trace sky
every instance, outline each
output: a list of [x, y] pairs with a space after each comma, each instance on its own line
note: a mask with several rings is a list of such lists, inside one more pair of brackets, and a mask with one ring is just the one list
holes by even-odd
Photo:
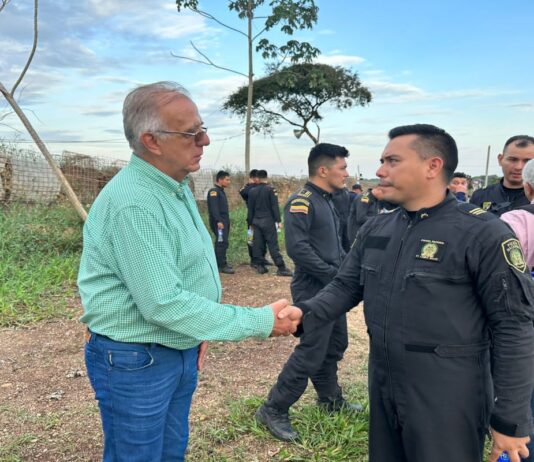
[[[317, 0], [319, 22], [310, 30], [299, 31], [292, 38], [308, 42], [322, 51], [318, 62], [343, 66], [357, 72], [363, 84], [373, 93], [371, 104], [349, 110], [324, 109], [320, 141], [343, 145], [349, 149], [348, 169], [352, 176], [359, 170], [364, 178], [374, 178], [389, 130], [395, 126], [416, 123], [430, 123], [446, 129], [456, 140], [459, 148], [459, 170], [472, 175], [484, 174], [487, 152], [490, 145], [490, 174], [500, 174], [496, 158], [507, 138], [519, 134], [534, 135], [534, 35], [532, 31], [534, 0], [513, 0], [506, 2], [491, 0], [380, 0]], [[107, 158], [128, 159], [131, 152], [123, 136], [121, 110], [125, 95], [137, 85], [166, 80], [176, 81], [186, 87], [197, 104], [211, 138], [201, 163], [202, 168], [244, 170], [244, 121], [220, 110], [227, 96], [247, 82], [244, 76], [178, 58], [171, 54], [196, 57], [191, 42], [218, 65], [247, 73], [247, 44], [244, 36], [187, 10], [178, 13], [174, 0], [85, 0], [81, 2], [46, 0], [39, 5], [39, 39], [37, 53], [15, 97], [52, 153], [59, 154], [64, 150]], [[11, 89], [25, 63], [32, 46], [33, 0], [12, 0], [0, 13], [0, 82]], [[305, 136], [295, 138], [292, 125], [280, 124], [271, 136], [252, 135], [251, 167], [267, 169], [271, 174], [306, 175], [306, 160], [313, 142]], [[33, 148], [28, 135], [5, 100], [0, 101], [0, 141], [15, 142], [22, 148]], [[247, 24], [228, 9], [228, 0], [200, 0], [199, 6], [222, 22], [244, 32]], [[289, 37], [275, 31], [262, 36], [281, 46]], [[255, 77], [266, 75], [265, 63], [258, 54], [254, 59]], [[258, 18], [254, 30], [261, 31], [262, 23]]]

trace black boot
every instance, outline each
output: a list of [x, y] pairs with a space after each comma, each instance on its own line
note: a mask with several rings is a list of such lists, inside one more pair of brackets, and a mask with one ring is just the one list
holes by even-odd
[[268, 273], [268, 269], [264, 266], [262, 265], [258, 265], [257, 264], [256, 269], [259, 274], [264, 274]]
[[283, 276], [292, 277], [293, 275], [293, 274], [287, 267], [283, 266], [279, 267], [277, 272], [277, 276]]
[[266, 427], [273, 436], [280, 440], [289, 442], [297, 440], [299, 437], [298, 433], [294, 431], [289, 420], [288, 411], [281, 410], [266, 403], [265, 403], [255, 412], [255, 417], [258, 422]]
[[327, 399], [318, 399], [317, 404], [326, 411], [330, 413], [335, 413], [343, 411], [350, 412], [359, 413], [363, 411], [363, 406], [359, 403], [351, 403], [347, 401], [341, 396], [333, 400]]

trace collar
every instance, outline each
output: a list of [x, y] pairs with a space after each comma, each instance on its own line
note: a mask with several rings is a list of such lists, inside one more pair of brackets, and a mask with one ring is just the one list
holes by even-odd
[[187, 176], [180, 182], [175, 180], [152, 165], [136, 155], [132, 154], [128, 167], [138, 172], [145, 178], [152, 183], [173, 194], [177, 193], [183, 196], [184, 189], [189, 185], [189, 176]]
[[331, 199], [332, 198], [332, 194], [328, 192], [316, 185], [312, 182], [311, 181], [307, 181], [305, 185], [305, 187], [308, 187], [314, 189], [317, 193], [321, 195], [322, 197]]
[[[440, 210], [444, 207], [451, 204], [457, 205], [456, 197], [448, 190], [444, 200], [436, 205], [432, 207], [428, 208], [423, 208], [415, 212], [415, 216], [413, 220], [414, 224], [420, 221], [424, 221], [433, 216]], [[401, 208], [401, 212], [404, 217], [409, 218], [408, 212], [403, 208]]]

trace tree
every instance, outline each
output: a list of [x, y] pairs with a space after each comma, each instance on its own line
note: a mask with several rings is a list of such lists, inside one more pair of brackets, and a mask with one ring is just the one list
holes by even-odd
[[[324, 64], [300, 63], [277, 69], [273, 69], [267, 76], [254, 81], [254, 94], [252, 108], [254, 119], [252, 129], [258, 132], [271, 133], [274, 126], [284, 121], [296, 127], [295, 134], [299, 137], [304, 132], [316, 145], [319, 141], [320, 135], [320, 128], [318, 124], [323, 118], [319, 111], [326, 104], [333, 106], [340, 110], [347, 109], [356, 106], [364, 106], [370, 103], [372, 99], [372, 94], [359, 80], [357, 73], [339, 66], [334, 67]], [[243, 86], [229, 96], [222, 108], [243, 118], [246, 113], [247, 107], [246, 97], [248, 92], [247, 86]], [[311, 134], [309, 123], [314, 123], [318, 129], [316, 135]], [[293, 118], [288, 114], [293, 114]]]
[[[198, 0], [176, 0], [177, 10], [188, 9], [246, 37], [248, 45], [248, 74], [215, 64], [207, 55], [203, 53], [191, 42], [192, 47], [204, 60], [196, 59], [184, 56], [174, 55], [179, 58], [201, 63], [242, 75], [248, 78], [247, 95], [247, 102], [245, 114], [245, 170], [250, 171], [250, 138], [252, 122], [253, 81], [254, 77], [253, 54], [254, 44], [257, 40], [255, 51], [261, 53], [262, 58], [274, 61], [272, 66], [279, 67], [288, 59], [294, 63], [301, 61], [309, 62], [315, 57], [319, 55], [320, 51], [306, 42], [291, 40], [280, 46], [273, 44], [266, 38], [258, 39], [266, 32], [278, 26], [284, 34], [291, 35], [298, 29], [310, 29], [317, 21], [318, 8], [313, 0], [272, 0], [268, 3], [271, 8], [271, 13], [266, 16], [255, 16], [259, 9], [265, 4], [265, 0], [234, 0], [229, 2], [229, 9], [236, 12], [239, 18], [247, 20], [247, 33], [241, 31], [222, 22], [208, 12], [198, 9]], [[257, 34], [252, 34], [252, 24], [255, 19], [265, 20], [263, 26]]]
[[[82, 220], [87, 219], [87, 213], [61, 170], [56, 164], [48, 149], [15, 99], [15, 92], [18, 86], [22, 81], [30, 65], [36, 51], [38, 38], [38, 0], [34, 0], [33, 35], [33, 46], [25, 65], [17, 80], [10, 91], [0, 81], [0, 92], [5, 98], [13, 110], [17, 115], [47, 161], [60, 182], [67, 197], [76, 210]], [[0, 13], [6, 6], [10, 0], [1, 0], [0, 7]]]

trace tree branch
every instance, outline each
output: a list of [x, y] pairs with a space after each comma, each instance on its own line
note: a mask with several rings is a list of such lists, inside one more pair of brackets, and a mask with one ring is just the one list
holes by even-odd
[[10, 1], [11, 0], [1, 0], [0, 5], [0, 12], [5, 8]]
[[220, 66], [214, 63], [207, 55], [203, 53], [196, 47], [191, 40], [191, 44], [195, 51], [203, 57], [205, 61], [200, 60], [184, 56], [174, 54], [172, 51], [171, 54], [174, 57], [191, 61], [215, 67], [216, 68], [228, 71], [248, 78], [248, 75], [235, 70]]
[[[10, 93], [13, 97], [17, 87], [20, 83], [24, 77], [30, 65], [36, 51], [37, 46], [38, 34], [38, 0], [34, 0], [34, 29], [33, 44], [32, 49], [25, 66], [20, 75], [18, 79], [14, 85]], [[6, 0], [4, 1], [10, 1]]]
[[241, 31], [222, 22], [212, 15], [211, 14], [201, 10], [196, 9], [192, 9], [192, 11], [193, 11], [208, 19], [212, 20], [226, 28], [234, 31], [246, 37], [247, 37], [247, 34]]
[[260, 104], [259, 106], [263, 112], [276, 116], [284, 120], [290, 124], [297, 127], [304, 128], [304, 126], [300, 124], [294, 122], [288, 119], [284, 116], [281, 114], [275, 112], [268, 109], [264, 106]]

